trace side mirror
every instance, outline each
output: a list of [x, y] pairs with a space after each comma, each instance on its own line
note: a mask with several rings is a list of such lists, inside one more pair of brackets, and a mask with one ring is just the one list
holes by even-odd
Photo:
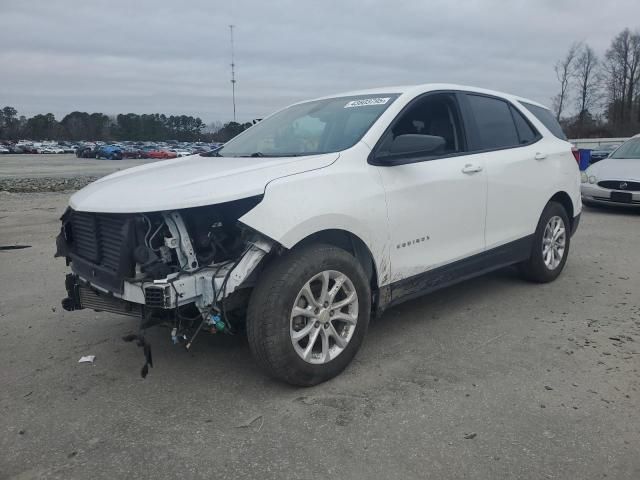
[[396, 137], [392, 142], [388, 151], [388, 156], [402, 156], [415, 154], [434, 155], [443, 152], [446, 142], [444, 138], [439, 136], [414, 134], [404, 134]]

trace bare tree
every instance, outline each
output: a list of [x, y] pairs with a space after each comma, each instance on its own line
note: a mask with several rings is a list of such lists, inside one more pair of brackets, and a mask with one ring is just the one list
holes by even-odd
[[615, 37], [605, 55], [606, 86], [610, 104], [609, 118], [615, 123], [622, 123], [629, 122], [632, 117], [632, 113], [640, 79], [640, 32], [632, 32], [626, 28]]
[[574, 66], [577, 54], [580, 48], [580, 43], [577, 42], [572, 44], [564, 58], [556, 63], [554, 68], [556, 73], [557, 78], [560, 83], [560, 92], [554, 99], [554, 106], [556, 114], [556, 118], [560, 120], [568, 99], [569, 88], [571, 81], [574, 76]]
[[577, 95], [576, 103], [578, 110], [578, 123], [581, 128], [584, 125], [585, 117], [595, 105], [599, 97], [600, 79], [599, 70], [599, 61], [594, 51], [589, 45], [586, 44], [581, 47], [575, 62], [574, 78]]

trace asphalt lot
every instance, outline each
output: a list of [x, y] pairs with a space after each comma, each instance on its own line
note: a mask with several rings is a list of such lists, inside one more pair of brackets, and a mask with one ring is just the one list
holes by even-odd
[[151, 162], [158, 161], [151, 159], [128, 159], [118, 160], [86, 159], [78, 158], [73, 154], [5, 154], [0, 156], [0, 177], [15, 178], [67, 177], [88, 176], [102, 176], [123, 169]]
[[[345, 374], [322, 385], [304, 390], [270, 381], [256, 368], [243, 337], [202, 336], [189, 353], [171, 344], [167, 330], [150, 330], [155, 366], [144, 381], [138, 374], [143, 361], [140, 349], [120, 339], [136, 329], [136, 320], [92, 311], [64, 312], [59, 305], [64, 293], [65, 261], [53, 258], [55, 236], [68, 193], [13, 194], [0, 192], [0, 245], [32, 245], [25, 249], [0, 251], [0, 478], [112, 479], [117, 478], [261, 478], [411, 479], [415, 478], [640, 479], [640, 214], [604, 210], [586, 210], [563, 275], [553, 284], [533, 285], [520, 281], [510, 269], [467, 282], [394, 308], [372, 324], [362, 350]], [[81, 355], [96, 355], [95, 365], [77, 363]]]

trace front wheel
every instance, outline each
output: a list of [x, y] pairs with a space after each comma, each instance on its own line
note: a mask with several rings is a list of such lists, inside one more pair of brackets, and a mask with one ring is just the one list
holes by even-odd
[[263, 273], [251, 296], [247, 316], [247, 334], [251, 350], [261, 367], [274, 377], [294, 385], [309, 386], [323, 382], [341, 373], [355, 356], [365, 336], [369, 322], [371, 293], [368, 280], [358, 261], [346, 251], [330, 245], [311, 245], [291, 251], [288, 255], [274, 261]]
[[541, 214], [534, 237], [530, 258], [519, 266], [522, 274], [527, 280], [540, 283], [546, 283], [555, 280], [560, 274], [563, 269], [568, 257], [570, 242], [570, 233], [571, 229], [568, 216], [563, 206], [555, 202], [549, 202]]

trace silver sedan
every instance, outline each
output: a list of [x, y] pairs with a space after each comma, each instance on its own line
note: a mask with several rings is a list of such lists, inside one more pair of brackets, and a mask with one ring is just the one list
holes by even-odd
[[611, 205], [640, 208], [640, 135], [636, 135], [624, 143], [612, 153], [609, 157], [590, 166], [586, 171], [582, 172], [581, 187], [582, 202], [586, 205]]

